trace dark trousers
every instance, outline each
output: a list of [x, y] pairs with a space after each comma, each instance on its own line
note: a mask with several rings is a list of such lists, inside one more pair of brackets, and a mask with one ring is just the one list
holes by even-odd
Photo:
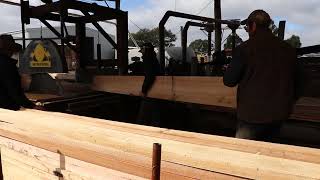
[[149, 98], [143, 98], [141, 102], [138, 116], [137, 120], [137, 124], [144, 125], [159, 127], [160, 127], [161, 119], [161, 102], [159, 102], [156, 100]]
[[236, 138], [253, 140], [262, 141], [268, 141], [268, 142], [272, 141], [273, 137], [279, 133], [282, 126], [282, 121], [277, 122], [273, 123], [265, 124], [258, 124], [250, 123], [245, 121], [239, 120], [236, 134]]

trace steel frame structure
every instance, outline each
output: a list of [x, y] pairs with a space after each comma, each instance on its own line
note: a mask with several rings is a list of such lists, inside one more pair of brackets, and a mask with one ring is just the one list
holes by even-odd
[[[62, 53], [64, 53], [64, 45], [66, 45], [73, 49], [78, 54], [80, 62], [80, 66], [85, 66], [87, 60], [85, 58], [86, 51], [84, 47], [86, 34], [85, 31], [85, 24], [92, 23], [97, 29], [110, 43], [117, 51], [118, 66], [120, 75], [127, 74], [128, 64], [128, 12], [122, 11], [120, 9], [120, 0], [116, 0], [116, 8], [105, 7], [90, 3], [73, 0], [62, 0], [51, 3], [33, 7], [29, 6], [29, 1], [20, 0], [21, 10], [21, 19], [23, 39], [23, 45], [25, 48], [25, 24], [29, 24], [31, 18], [40, 20], [45, 25], [58, 37], [60, 38], [62, 47]], [[117, 20], [117, 43], [111, 38], [109, 34], [105, 32], [103, 28], [99, 25], [98, 21], [112, 20], [113, 19]], [[72, 23], [76, 24], [76, 47], [71, 46], [68, 39], [68, 34], [65, 23]], [[59, 21], [61, 24], [59, 32], [47, 21]], [[76, 15], [68, 13], [69, 9], [81, 11], [83, 15]]]
[[212, 18], [195, 15], [178, 12], [172, 11], [167, 11], [161, 20], [159, 24], [159, 37], [160, 45], [159, 49], [160, 57], [160, 62], [161, 72], [164, 73], [165, 71], [165, 26], [166, 23], [170, 17], [175, 17], [187, 19], [196, 20], [209, 23], [213, 23], [226, 24], [230, 27], [237, 27], [235, 30], [240, 26], [240, 21], [236, 21], [232, 20], [232, 21], [216, 19]]

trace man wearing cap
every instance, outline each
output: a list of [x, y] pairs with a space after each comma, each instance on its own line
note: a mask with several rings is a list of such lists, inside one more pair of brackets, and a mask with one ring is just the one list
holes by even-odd
[[11, 58], [14, 54], [19, 52], [22, 48], [20, 44], [15, 43], [13, 37], [10, 35], [0, 35], [0, 108], [3, 108], [13, 110], [19, 110], [21, 106], [25, 108], [34, 108], [35, 106], [30, 100], [26, 98], [22, 89], [21, 84], [21, 79], [16, 66], [17, 60]]
[[224, 85], [231, 87], [238, 85], [237, 98], [237, 111], [238, 125], [236, 135], [237, 138], [268, 141], [273, 138], [271, 137], [280, 130], [283, 121], [287, 120], [290, 114], [296, 98], [295, 85], [296, 64], [297, 60], [295, 50], [288, 44], [273, 35], [269, 27], [272, 21], [268, 13], [262, 10], [256, 10], [249, 15], [248, 19], [244, 21], [247, 26], [246, 30], [249, 34], [249, 40], [238, 46], [235, 50], [233, 59], [224, 76]]
[[149, 91], [155, 82], [156, 76], [160, 75], [160, 65], [157, 59], [156, 54], [154, 50], [154, 46], [150, 43], [144, 43], [140, 51], [141, 52], [143, 56], [142, 56], [144, 68], [144, 73], [145, 77], [141, 90], [141, 95], [143, 99], [140, 106], [140, 111], [138, 117], [138, 124], [148, 125], [155, 126], [160, 126], [160, 118], [161, 120], [160, 113], [161, 106], [160, 108], [160, 102], [150, 98], [146, 98]]

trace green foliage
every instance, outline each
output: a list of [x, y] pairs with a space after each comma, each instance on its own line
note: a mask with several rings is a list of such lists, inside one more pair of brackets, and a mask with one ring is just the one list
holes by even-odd
[[[230, 34], [227, 38], [227, 40], [225, 44], [224, 45], [224, 49], [232, 49], [232, 34]], [[236, 33], [235, 43], [236, 41], [236, 46], [240, 45], [243, 41], [241, 37], [239, 37]]]
[[[142, 29], [135, 33], [131, 33], [131, 34], [134, 38], [139, 46], [143, 46], [141, 45], [146, 42], [151, 42], [154, 46], [159, 47], [159, 28], [150, 29], [144, 28], [146, 29]], [[165, 30], [165, 46], [174, 46], [174, 44], [173, 44], [176, 40], [177, 39], [175, 34], [174, 34], [169, 30]], [[130, 38], [129, 41], [129, 46], [134, 46], [134, 44]]]
[[296, 48], [300, 48], [302, 44], [301, 45], [300, 37], [296, 35], [292, 35], [289, 39], [285, 40], [285, 41], [293, 47]]
[[190, 47], [196, 52], [207, 52], [208, 50], [208, 40], [196, 39], [198, 40], [196, 40], [192, 42], [191, 41]]

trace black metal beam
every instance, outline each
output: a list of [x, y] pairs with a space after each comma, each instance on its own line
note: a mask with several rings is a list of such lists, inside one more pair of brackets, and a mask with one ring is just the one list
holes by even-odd
[[188, 31], [190, 27], [191, 26], [200, 27], [204, 27], [208, 26], [207, 24], [203, 23], [195, 22], [191, 21], [187, 21], [182, 31], [182, 59], [185, 63], [186, 62], [187, 50], [188, 33]]
[[104, 15], [97, 14], [99, 15], [94, 14], [93, 15], [85, 16], [80, 17], [80, 20], [81, 22], [90, 23], [95, 21], [96, 22], [109, 20], [116, 19], [113, 17], [111, 17], [106, 14]]
[[319, 53], [320, 51], [320, 45], [316, 45], [314, 46], [310, 46], [301, 48], [297, 48], [297, 55], [301, 55], [313, 53]]
[[120, 7], [121, 3], [120, 0], [115, 0], [115, 6], [117, 10], [120, 10], [122, 8]]
[[208, 52], [208, 57], [210, 58], [212, 54], [211, 52], [212, 46], [212, 42], [211, 44], [212, 40], [212, 32], [208, 32], [208, 49], [207, 54]]
[[279, 22], [278, 37], [282, 40], [284, 40], [285, 35], [285, 31], [286, 21], [281, 21]]
[[[215, 51], [219, 53], [220, 51], [221, 53], [222, 37], [222, 32], [221, 23], [219, 22], [218, 21], [215, 25]], [[221, 17], [221, 0], [214, 0], [214, 11], [215, 19], [219, 19], [220, 21]]]
[[[117, 45], [113, 39], [112, 39], [108, 33], [104, 31], [104, 30], [97, 22], [93, 21], [91, 23], [95, 26], [100, 33], [106, 38], [115, 49], [117, 49]], [[85, 11], [81, 11], [86, 17], [90, 16], [90, 14], [89, 13]]]
[[[30, 8], [32, 18], [37, 18], [46, 16], [51, 13], [51, 14], [54, 12], [59, 13], [62, 7], [65, 10], [72, 9], [89, 12], [93, 12], [95, 15], [100, 16], [99, 21], [114, 19], [115, 19], [124, 15], [125, 15], [125, 11], [118, 10], [111, 8], [106, 7], [95, 4], [88, 3], [75, 0], [61, 0], [52, 3]], [[80, 22], [79, 18], [77, 18], [73, 16], [69, 16], [64, 20], [67, 22], [71, 22], [73, 23]], [[52, 19], [49, 20], [59, 21], [58, 19], [51, 17]]]
[[128, 73], [128, 14], [126, 11], [125, 15], [118, 18], [117, 19], [117, 57], [118, 61], [119, 73], [120, 75], [124, 75]]
[[76, 26], [76, 50], [78, 57], [76, 58], [80, 61], [78, 62], [79, 64], [81, 69], [85, 69], [88, 61], [87, 57], [86, 44], [86, 30], [85, 23], [77, 23]]
[[[48, 26], [48, 29], [52, 31], [59, 39], [61, 39], [61, 35], [50, 23], [43, 19], [39, 19], [47, 28]], [[76, 51], [75, 47], [70, 44], [70, 42], [65, 42], [68, 47], [74, 51]]]
[[160, 62], [161, 72], [164, 73], [165, 65], [165, 39], [164, 41], [165, 36], [164, 32], [165, 28], [165, 25], [169, 18], [173, 16], [173, 17], [177, 17], [182, 18], [195, 20], [212, 23], [231, 24], [239, 24], [240, 26], [240, 22], [223, 20], [200, 16], [183, 13], [172, 11], [167, 11], [161, 20], [159, 24], [159, 36], [160, 46], [159, 44]]
[[0, 0], [0, 3], [8, 4], [9, 5], [20, 6], [20, 4], [15, 2], [4, 0]]
[[83, 11], [88, 11], [93, 13], [97, 15], [112, 17], [115, 19], [125, 15], [126, 13], [127, 12], [116, 9], [111, 8], [103, 6], [100, 6], [94, 3], [93, 4], [79, 1], [75, 0], [60, 0], [66, 8], [71, 9], [73, 9]]
[[58, 1], [48, 4], [32, 7], [30, 7], [30, 11], [32, 16], [35, 17], [43, 17], [50, 13], [55, 12], [57, 12], [57, 14], [60, 10], [62, 1]]

